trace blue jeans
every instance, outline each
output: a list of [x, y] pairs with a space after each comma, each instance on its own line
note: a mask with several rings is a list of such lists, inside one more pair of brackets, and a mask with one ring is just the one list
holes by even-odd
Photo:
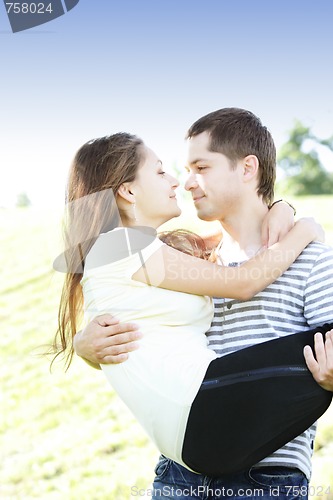
[[271, 467], [253, 468], [241, 473], [231, 474], [222, 478], [213, 478], [192, 472], [162, 455], [155, 469], [155, 475], [152, 500], [207, 500], [219, 500], [223, 498], [230, 498], [240, 500], [272, 500], [276, 499], [299, 500], [306, 500], [308, 496], [308, 482], [304, 474], [300, 470], [284, 467]]

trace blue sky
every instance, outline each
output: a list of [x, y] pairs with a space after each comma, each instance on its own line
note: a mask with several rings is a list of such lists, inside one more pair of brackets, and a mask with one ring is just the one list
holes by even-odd
[[80, 0], [79, 4], [67, 14], [47, 24], [16, 34], [11, 33], [4, 6], [0, 4], [1, 119], [0, 150], [1, 185], [0, 190], [0, 206], [7, 206], [14, 203], [18, 192], [25, 191], [36, 205], [62, 204], [67, 172], [75, 151], [88, 139], [122, 130], [137, 133], [154, 149], [167, 164], [183, 163], [183, 137], [188, 126], [200, 116], [220, 107], [235, 106], [249, 109], [257, 114], [270, 129], [278, 146], [282, 144], [295, 118], [302, 120], [323, 138], [333, 134], [332, 64], [333, 34], [332, 28], [333, 4], [330, 0], [250, 0], [121, 0]]

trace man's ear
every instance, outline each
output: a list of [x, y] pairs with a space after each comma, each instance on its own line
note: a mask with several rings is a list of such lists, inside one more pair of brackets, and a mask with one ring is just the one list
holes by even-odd
[[135, 196], [133, 192], [131, 190], [131, 183], [123, 183], [119, 188], [117, 192], [118, 195], [125, 200], [130, 203], [135, 203]]
[[244, 158], [243, 163], [243, 169], [244, 182], [248, 182], [252, 180], [257, 177], [258, 172], [259, 168], [259, 162], [258, 158], [254, 155], [249, 155]]

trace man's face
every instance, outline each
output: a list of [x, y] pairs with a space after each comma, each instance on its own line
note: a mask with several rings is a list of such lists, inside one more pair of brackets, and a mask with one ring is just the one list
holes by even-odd
[[229, 159], [224, 155], [220, 153], [209, 151], [210, 137], [209, 132], [204, 132], [188, 140], [188, 156], [187, 163], [188, 177], [185, 183], [185, 189], [191, 192], [197, 213], [200, 219], [209, 221], [216, 220], [224, 221], [237, 212], [241, 202], [242, 188], [242, 174], [243, 170], [241, 162], [237, 162], [235, 168], [233, 168]]

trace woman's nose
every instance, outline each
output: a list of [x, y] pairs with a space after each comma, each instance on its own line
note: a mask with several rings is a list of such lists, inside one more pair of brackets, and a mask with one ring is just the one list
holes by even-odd
[[176, 178], [172, 176], [170, 176], [170, 180], [171, 186], [173, 189], [176, 189], [179, 185], [180, 184], [177, 178]]

